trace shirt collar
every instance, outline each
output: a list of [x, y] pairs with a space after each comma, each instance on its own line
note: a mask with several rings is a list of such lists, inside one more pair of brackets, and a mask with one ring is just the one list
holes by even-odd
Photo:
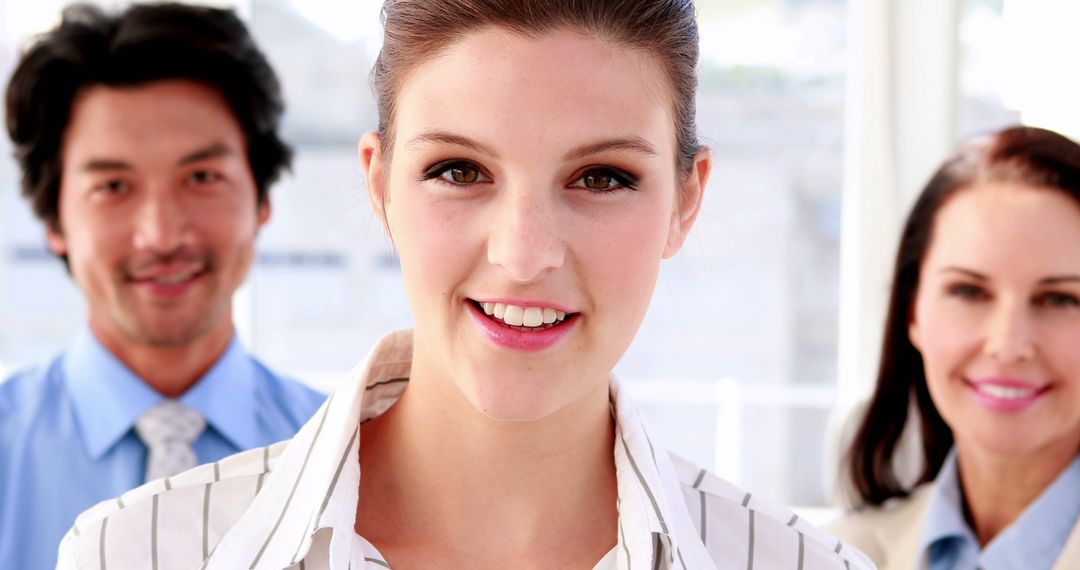
[[651, 568], [666, 568], [674, 564], [678, 548], [673, 530], [674, 520], [667, 503], [667, 490], [660, 472], [655, 450], [637, 410], [626, 391], [612, 378], [610, 390], [613, 414], [616, 421], [616, 439], [614, 452], [618, 490], [619, 512], [619, 529], [617, 563], [618, 568], [640, 567], [643, 562]]
[[965, 520], [962, 494], [957, 467], [955, 447], [946, 457], [932, 487], [922, 537], [919, 548], [923, 559], [932, 561], [936, 558], [946, 554], [951, 543], [959, 543], [956, 547], [979, 550], [978, 542]]
[[[87, 452], [93, 459], [99, 459], [128, 432], [143, 413], [164, 399], [99, 342], [89, 329], [84, 328], [77, 336], [63, 361], [64, 379], [71, 394], [79, 429]], [[247, 356], [235, 334], [226, 351], [203, 377], [180, 398], [181, 402], [202, 414], [209, 424], [240, 450], [258, 446], [254, 393], [256, 373], [254, 362]]]
[[78, 427], [88, 454], [94, 459], [98, 459], [124, 436], [142, 413], [162, 400], [161, 396], [147, 385], [98, 341], [89, 330], [84, 328], [76, 337], [75, 342], [65, 355], [63, 363], [64, 380], [71, 394]]
[[946, 458], [932, 488], [920, 550], [924, 558], [931, 561], [940, 556], [962, 556], [960, 551], [966, 549], [970, 552], [964, 558], [977, 557], [988, 567], [1015, 568], [1050, 568], [1062, 550], [1080, 513], [1080, 457], [1075, 458], [1070, 464], [1040, 496], [1024, 510], [1020, 516], [982, 550], [964, 515], [964, 508], [955, 447]]
[[178, 400], [203, 415], [209, 425], [221, 434], [238, 450], [254, 448], [262, 444], [258, 434], [258, 402], [256, 396], [256, 364], [244, 349], [238, 338], [234, 335], [227, 349], [206, 373], [187, 391]]
[[[256, 565], [248, 559], [256, 555], [259, 567], [288, 567], [297, 564], [306, 554], [318, 529], [331, 528], [330, 558], [349, 557], [352, 542], [359, 477], [357, 425], [387, 411], [405, 390], [411, 366], [412, 333], [406, 329], [383, 336], [347, 384], [339, 388], [287, 446], [259, 495], [211, 556], [210, 569], [239, 563]], [[678, 566], [677, 558], [682, 556], [674, 535], [693, 527], [687, 515], [680, 517], [668, 508], [668, 502], [679, 496], [677, 477], [669, 463], [659, 462], [641, 419], [625, 391], [613, 380], [611, 387], [612, 412], [616, 420], [616, 444], [614, 452], [619, 502], [618, 567], [670, 568]], [[686, 552], [688, 562], [698, 560], [704, 553]], [[664, 475], [664, 464], [672, 472]]]
[[985, 548], [983, 560], [987, 562], [986, 567], [1005, 568], [1051, 568], [1063, 549], [1068, 537], [1080, 514], [1080, 457], [1075, 457], [1069, 465], [1015, 521], [994, 538]]

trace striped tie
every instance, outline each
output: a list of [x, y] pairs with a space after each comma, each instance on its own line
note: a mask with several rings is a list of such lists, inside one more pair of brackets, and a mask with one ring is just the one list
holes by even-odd
[[135, 431], [148, 448], [148, 456], [145, 481], [150, 481], [171, 476], [196, 466], [198, 462], [191, 444], [204, 430], [206, 421], [198, 412], [173, 400], [165, 400], [144, 413], [136, 422]]

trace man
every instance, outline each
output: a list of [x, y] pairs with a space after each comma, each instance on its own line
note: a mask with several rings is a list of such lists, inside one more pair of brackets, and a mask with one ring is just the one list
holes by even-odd
[[22, 172], [22, 191], [45, 226], [48, 248], [62, 259], [86, 300], [88, 324], [71, 348], [46, 367], [18, 375], [0, 385], [0, 568], [41, 569], [55, 566], [57, 544], [80, 511], [143, 483], [244, 450], [291, 437], [322, 403], [323, 395], [276, 376], [244, 351], [235, 337], [230, 300], [252, 263], [256, 233], [270, 215], [268, 188], [290, 161], [290, 151], [276, 133], [283, 108], [277, 79], [240, 20], [230, 11], [188, 5], [137, 5], [113, 16], [89, 6], [69, 7], [59, 26], [36, 41], [20, 61], [7, 90], [7, 125]]

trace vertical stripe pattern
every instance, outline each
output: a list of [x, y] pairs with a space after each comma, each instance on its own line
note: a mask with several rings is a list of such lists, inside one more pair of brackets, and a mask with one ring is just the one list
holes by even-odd
[[158, 538], [158, 505], [159, 499], [158, 495], [154, 495], [152, 501], [151, 541], [151, 566], [152, 570], [158, 570], [158, 546], [157, 542]]
[[[752, 570], [754, 565], [755, 533], [755, 512], [752, 508], [749, 512], [748, 546], [747, 565], [747, 570]], [[749, 499], [749, 493], [746, 498]]]
[[[354, 385], [332, 397], [304, 427], [302, 439], [243, 453], [175, 480], [126, 494], [123, 499], [101, 504], [100, 512], [80, 519], [81, 536], [76, 528], [62, 544], [62, 560], [75, 560], [75, 552], [97, 558], [100, 569], [140, 568], [170, 570], [204, 567], [227, 568], [298, 568], [302, 570], [328, 570], [329, 547], [337, 537], [359, 541], [358, 549], [345, 559], [357, 562], [356, 570], [390, 568], [383, 557], [354, 530], [355, 499], [355, 484], [360, 475], [358, 426], [388, 409], [406, 388], [408, 379], [402, 377], [410, 364], [399, 345], [392, 345], [385, 362], [374, 358], [354, 382], [365, 381], [367, 390]], [[617, 431], [612, 451], [618, 491], [617, 551], [609, 554], [619, 570], [697, 570], [701, 568], [771, 568], [783, 559], [781, 570], [871, 570], [872, 566], [859, 552], [819, 532], [790, 511], [744, 491], [675, 456], [654, 447], [632, 404], [613, 382], [611, 411]], [[118, 535], [120, 548], [105, 549], [108, 535]], [[239, 520], [232, 529], [209, 526]], [[128, 542], [150, 546], [127, 549]], [[330, 531], [329, 536], [314, 532], [322, 527]], [[131, 516], [111, 516], [120, 509]]]
[[202, 553], [204, 561], [209, 555], [209, 517], [210, 503], [211, 483], [206, 483], [204, 490], [204, 497], [202, 521]]
[[109, 520], [107, 518], [102, 521], [99, 544], [99, 552], [100, 570], [106, 570], [106, 531]]
[[288, 510], [288, 508], [294, 496], [308, 464], [312, 453], [318, 442], [330, 408], [335, 396], [332, 395], [322, 409], [318, 426], [306, 453], [302, 464], [289, 494], [282, 507], [281, 512], [271, 531], [250, 565], [249, 569], [254, 569], [262, 557], [277, 531]]
[[654, 511], [663, 533], [668, 533], [668, 529], [661, 512], [658, 503], [652, 490], [646, 482], [643, 475], [626, 442], [625, 437], [620, 436], [623, 448], [640, 485], [645, 491]]
[[797, 570], [803, 570], [804, 565], [805, 547], [804, 533], [798, 532], [798, 561]]

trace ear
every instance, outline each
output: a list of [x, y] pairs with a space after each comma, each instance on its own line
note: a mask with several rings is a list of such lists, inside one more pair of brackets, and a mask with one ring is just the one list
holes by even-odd
[[678, 191], [678, 205], [672, 217], [663, 256], [666, 259], [675, 255], [681, 248], [700, 211], [705, 190], [711, 170], [711, 155], [708, 148], [701, 147], [695, 156], [691, 171], [685, 178]]
[[358, 145], [359, 157], [364, 173], [369, 201], [373, 212], [389, 237], [390, 234], [387, 218], [386, 207], [388, 197], [384, 188], [384, 163], [382, 155], [382, 143], [378, 132], [372, 131], [365, 134], [361, 139]]
[[270, 218], [272, 210], [271, 203], [268, 195], [267, 197], [257, 208], [257, 228], [260, 228], [266, 224]]
[[907, 321], [907, 329], [909, 340], [914, 347], [921, 353], [922, 351], [922, 347], [921, 330], [916, 319], [916, 308], [915, 303], [917, 299], [913, 298], [908, 308]]
[[54, 254], [58, 256], [63, 256], [68, 254], [68, 247], [64, 236], [59, 226], [60, 222], [58, 221], [52, 223], [46, 223], [46, 243], [49, 250]]

